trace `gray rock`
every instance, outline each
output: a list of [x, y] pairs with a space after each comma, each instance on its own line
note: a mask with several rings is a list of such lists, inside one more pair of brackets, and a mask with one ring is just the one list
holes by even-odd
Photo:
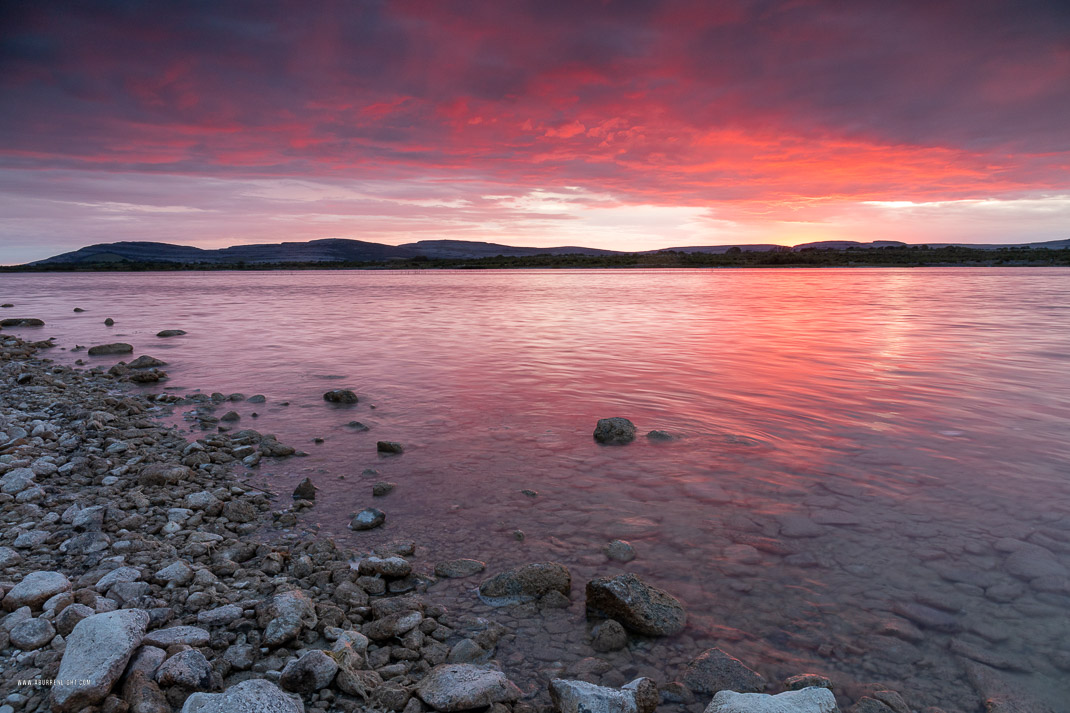
[[652, 441], [666, 442], [676, 440], [675, 436], [668, 432], [663, 430], [651, 430], [646, 435], [647, 438]]
[[177, 329], [167, 329], [161, 331], [156, 334], [157, 337], [166, 338], [166, 337], [181, 336], [186, 334], [185, 330]]
[[362, 633], [370, 639], [378, 641], [401, 636], [417, 627], [423, 620], [423, 614], [418, 611], [403, 611], [379, 618], [362, 626]]
[[386, 514], [375, 508], [366, 508], [355, 515], [349, 525], [350, 529], [360, 531], [373, 529], [381, 526], [385, 522]]
[[313, 650], [306, 653], [299, 658], [290, 660], [282, 671], [279, 683], [283, 690], [306, 694], [311, 694], [329, 686], [338, 672], [339, 666], [332, 657], [320, 650]]
[[16, 549], [33, 549], [38, 547], [48, 540], [50, 533], [44, 530], [32, 530], [27, 532], [24, 532], [17, 536], [13, 544]]
[[188, 649], [176, 653], [161, 664], [156, 672], [155, 679], [161, 687], [179, 686], [187, 690], [204, 691], [212, 688], [212, 675], [213, 671], [211, 665], [204, 655], [198, 649]]
[[32, 651], [43, 647], [50, 643], [57, 633], [50, 621], [43, 618], [31, 618], [17, 624], [11, 628], [9, 636], [12, 645], [25, 651]]
[[298, 590], [275, 595], [260, 614], [260, 625], [266, 627], [263, 639], [264, 646], [277, 647], [298, 637], [305, 627], [316, 628], [318, 621], [314, 604], [308, 596]]
[[293, 499], [315, 500], [316, 496], [316, 488], [310, 479], [311, 478], [305, 477], [298, 485], [293, 492]]
[[818, 674], [808, 673], [804, 673], [788, 677], [784, 682], [784, 687], [789, 690], [799, 690], [810, 687], [821, 687], [833, 690], [833, 685], [831, 680], [824, 676]]
[[235, 411], [227, 411], [224, 415], [220, 417], [220, 421], [227, 422], [235, 422], [240, 420], [241, 416]]
[[387, 495], [395, 489], [396, 485], [395, 483], [383, 481], [380, 481], [373, 484], [372, 494], [376, 497], [382, 497]]
[[1039, 546], [1023, 543], [1022, 547], [1008, 554], [1004, 562], [1004, 569], [1013, 576], [1028, 580], [1044, 577], [1065, 577], [1070, 575], [1070, 571], [1048, 550]]
[[719, 649], [713, 648], [703, 652], [690, 662], [681, 680], [691, 690], [696, 693], [710, 694], [725, 690], [746, 693], [762, 693], [767, 687], [767, 683], [761, 675], [747, 667], [743, 663]]
[[236, 604], [229, 604], [219, 607], [199, 612], [197, 616], [197, 623], [203, 626], [224, 626], [243, 617], [243, 608]]
[[376, 445], [377, 451], [381, 454], [400, 454], [404, 452], [404, 448], [403, 445], [397, 442], [385, 441], [378, 441]]
[[487, 706], [492, 704], [517, 701], [523, 693], [501, 671], [468, 664], [442, 664], [432, 669], [418, 684], [415, 693], [422, 701], [437, 711], [449, 713]]
[[634, 560], [636, 556], [633, 546], [627, 541], [618, 539], [610, 542], [603, 548], [603, 552], [609, 559], [624, 563]]
[[195, 693], [187, 698], [180, 713], [305, 713], [304, 705], [300, 698], [286, 694], [274, 684], [264, 679], [250, 679], [228, 688], [225, 692], [217, 694]]
[[11, 495], [16, 495], [35, 485], [35, 475], [32, 469], [24, 467], [12, 469], [0, 478], [0, 492]]
[[75, 603], [64, 608], [55, 618], [55, 625], [58, 632], [65, 637], [69, 636], [74, 627], [82, 620], [96, 614], [95, 610], [88, 606], [79, 603]]
[[165, 649], [176, 644], [183, 644], [195, 647], [207, 646], [211, 638], [209, 632], [204, 629], [193, 626], [176, 626], [168, 628], [155, 630], [147, 633], [143, 640], [144, 645], [154, 646]]
[[172, 485], [188, 479], [192, 474], [191, 469], [185, 465], [169, 463], [152, 463], [143, 468], [138, 475], [138, 484], [143, 485]]
[[485, 570], [485, 564], [480, 561], [472, 559], [457, 559], [437, 563], [434, 570], [435, 576], [442, 578], [464, 578], [481, 572]]
[[604, 652], [615, 651], [626, 647], [628, 641], [627, 634], [623, 626], [617, 621], [610, 619], [596, 625], [592, 630], [592, 648], [598, 652]]
[[39, 326], [44, 326], [44, 321], [36, 318], [10, 318], [8, 319], [0, 320], [0, 327], [16, 327]]
[[134, 653], [129, 662], [125, 671], [124, 675], [127, 676], [136, 671], [141, 673], [153, 680], [160, 665], [166, 660], [167, 656], [166, 651], [155, 646], [147, 645], [142, 644]]
[[250, 669], [255, 662], [256, 647], [248, 644], [235, 644], [228, 647], [225, 651], [223, 656], [224, 660], [237, 670], [242, 671]]
[[400, 556], [395, 556], [383, 558], [372, 556], [361, 560], [358, 566], [359, 575], [369, 575], [396, 578], [408, 576], [412, 570], [412, 564]]
[[639, 678], [618, 689], [599, 686], [588, 682], [575, 680], [551, 679], [549, 686], [550, 695], [555, 711], [562, 713], [653, 713], [659, 701], [658, 687], [650, 678]]
[[101, 355], [124, 354], [133, 352], [133, 346], [126, 343], [112, 343], [108, 344], [98, 345], [89, 348], [88, 353], [91, 356]]
[[66, 713], [97, 704], [105, 698], [123, 671], [131, 655], [141, 642], [151, 617], [147, 612], [137, 609], [128, 609], [93, 615], [79, 622], [66, 640], [66, 646], [51, 694], [52, 708], [55, 713]]
[[142, 355], [127, 364], [127, 368], [135, 369], [152, 368], [166, 366], [166, 362], [156, 358], [146, 355]]
[[636, 429], [634, 425], [630, 420], [620, 417], [599, 419], [593, 434], [594, 439], [600, 443], [612, 445], [623, 445], [631, 442], [635, 439]]
[[133, 567], [120, 567], [106, 574], [98, 580], [94, 587], [97, 592], [106, 593], [110, 588], [116, 584], [126, 582], [138, 582], [141, 578], [141, 571]]
[[15, 550], [9, 547], [4, 546], [0, 548], [0, 570], [19, 564], [22, 560], [22, 555]]
[[480, 596], [491, 604], [507, 604], [533, 600], [555, 590], [568, 597], [571, 590], [571, 574], [566, 566], [555, 561], [529, 564], [503, 572], [481, 583], [479, 590]]
[[893, 603], [892, 611], [919, 626], [947, 633], [955, 633], [960, 627], [958, 619], [953, 615], [919, 603], [908, 602]]
[[11, 612], [25, 605], [37, 610], [46, 601], [54, 595], [71, 589], [71, 582], [61, 573], [49, 571], [36, 571], [28, 574], [13, 588], [6, 595], [3, 600], [3, 607]]
[[179, 560], [157, 571], [153, 576], [158, 582], [166, 583], [170, 587], [181, 587], [187, 585], [192, 581], [194, 574], [193, 570], [183, 561]]
[[452, 646], [447, 657], [447, 663], [483, 663], [489, 656], [489, 652], [472, 639], [463, 639]]
[[586, 609], [588, 618], [600, 618], [615, 619], [628, 629], [647, 636], [664, 636], [679, 633], [686, 626], [686, 612], [679, 601], [665, 591], [644, 582], [634, 574], [625, 574], [612, 577], [601, 577], [588, 582], [586, 588]]
[[256, 394], [249, 397], [247, 400], [248, 403], [266, 403], [266, 397], [261, 394]]
[[346, 668], [355, 669], [365, 668], [367, 651], [369, 644], [368, 638], [358, 631], [347, 630], [340, 633], [332, 646], [332, 655], [339, 664]]
[[358, 402], [358, 397], [352, 390], [336, 389], [324, 393], [323, 400], [331, 403], [348, 404], [354, 404]]
[[813, 687], [794, 691], [790, 691], [774, 695], [755, 693], [741, 693], [730, 691], [721, 691], [716, 694], [703, 713], [840, 713], [833, 694], [828, 688]]
[[122, 697], [129, 707], [129, 713], [171, 713], [171, 708], [165, 696], [151, 676], [140, 670], [134, 670], [126, 674], [125, 681], [122, 688]]

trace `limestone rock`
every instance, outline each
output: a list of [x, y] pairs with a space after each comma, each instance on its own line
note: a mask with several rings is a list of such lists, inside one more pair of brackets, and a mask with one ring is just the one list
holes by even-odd
[[264, 679], [250, 679], [237, 684], [218, 694], [195, 693], [187, 698], [180, 713], [305, 713], [304, 705], [300, 698], [286, 694], [274, 684]]
[[487, 706], [496, 703], [512, 702], [519, 699], [523, 693], [501, 671], [469, 664], [442, 664], [432, 669], [416, 686], [416, 695], [435, 710], [446, 713]]
[[741, 693], [730, 691], [718, 692], [703, 713], [840, 713], [833, 694], [828, 688], [811, 687], [795, 691], [790, 691], [774, 695], [755, 693]]
[[126, 609], [93, 615], [79, 622], [66, 640], [66, 646], [57, 675], [58, 682], [51, 689], [52, 708], [55, 713], [66, 713], [96, 704], [105, 698], [123, 671], [132, 653], [141, 643], [150, 619], [148, 612], [137, 609]]
[[681, 632], [686, 624], [686, 613], [681, 603], [667, 592], [644, 582], [637, 576], [629, 573], [611, 577], [601, 577], [588, 582], [586, 588], [586, 609], [588, 618], [608, 618], [617, 620], [626, 628], [644, 635], [655, 636], [672, 635]]
[[639, 678], [618, 689], [609, 688], [582, 681], [574, 680], [552, 679], [549, 685], [551, 700], [556, 711], [560, 713], [653, 713], [659, 701], [659, 693], [656, 685], [650, 678]]
[[601, 418], [597, 423], [593, 436], [595, 440], [603, 444], [616, 445], [623, 445], [633, 441], [636, 434], [636, 428], [630, 420], [621, 417]]
[[492, 603], [512, 603], [534, 600], [555, 590], [568, 597], [571, 590], [571, 575], [566, 566], [555, 561], [529, 564], [503, 572], [481, 583], [479, 590], [480, 596]]

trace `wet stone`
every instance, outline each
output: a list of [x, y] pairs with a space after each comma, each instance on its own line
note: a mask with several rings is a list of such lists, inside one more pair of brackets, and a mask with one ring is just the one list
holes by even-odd
[[839, 713], [834, 694], [827, 688], [812, 687], [796, 691], [790, 691], [774, 695], [725, 691], [718, 692], [703, 713]]
[[353, 530], [360, 531], [373, 529], [379, 527], [384, 524], [386, 517], [384, 512], [374, 508], [366, 508], [355, 515], [352, 519], [349, 526]]
[[598, 419], [593, 435], [597, 442], [609, 445], [625, 445], [635, 440], [636, 428], [630, 420], [620, 417]]
[[435, 576], [442, 578], [464, 578], [482, 572], [485, 568], [485, 564], [480, 561], [472, 559], [457, 559], [437, 563], [434, 570]]
[[695, 693], [710, 694], [725, 690], [743, 693], [760, 693], [766, 690], [767, 683], [761, 675], [747, 667], [742, 662], [719, 649], [713, 648], [705, 651], [691, 661], [681, 679], [686, 686]]
[[682, 604], [673, 596], [661, 589], [648, 584], [632, 573], [613, 577], [601, 577], [588, 582], [586, 588], [586, 609], [588, 618], [600, 618], [615, 619], [626, 628], [641, 634], [651, 636], [666, 636], [678, 633], [684, 629], [687, 616]]

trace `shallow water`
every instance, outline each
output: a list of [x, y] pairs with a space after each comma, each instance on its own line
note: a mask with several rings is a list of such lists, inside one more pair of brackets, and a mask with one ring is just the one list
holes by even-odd
[[[169, 386], [267, 395], [267, 404], [234, 403], [243, 425], [274, 434], [311, 455], [263, 465], [259, 481], [286, 496], [300, 478], [311, 474], [321, 493], [306, 518], [348, 544], [363, 548], [401, 537], [416, 539], [425, 572], [439, 559], [470, 556], [488, 562], [488, 573], [526, 562], [554, 558], [573, 569], [575, 602], [569, 610], [538, 612], [530, 607], [492, 612], [520, 633], [499, 649], [511, 674], [527, 691], [545, 686], [545, 677], [590, 655], [583, 622], [582, 583], [596, 575], [630, 570], [678, 595], [690, 611], [689, 627], [679, 638], [639, 642], [631, 651], [604, 656], [618, 669], [603, 680], [644, 672], [669, 681], [701, 649], [718, 645], [774, 680], [807, 670], [831, 676], [849, 701], [871, 684], [900, 689], [914, 707], [941, 706], [950, 711], [981, 710], [963, 664], [970, 656], [1011, 668], [1004, 677], [1060, 711], [1070, 710], [1070, 406], [1070, 271], [1062, 269], [948, 269], [826, 270], [315, 272], [2, 275], [0, 301], [17, 303], [0, 316], [42, 317], [47, 327], [4, 331], [55, 337], [62, 348], [121, 340], [168, 362]], [[604, 416], [628, 416], [641, 431], [671, 431], [679, 440], [606, 448], [591, 440], [594, 423]], [[953, 614], [955, 633], [911, 629], [899, 615], [920, 602]], [[458, 609], [485, 616], [491, 611], [471, 594], [477, 577], [433, 586]], [[387, 526], [371, 533], [348, 532], [348, 514], [371, 504], [388, 512]], [[600, 548], [617, 536], [633, 542], [639, 557], [627, 565], [607, 561]], [[351, 387], [362, 400], [349, 408], [324, 403], [322, 392]], [[54, 350], [53, 358], [110, 366], [116, 359]], [[375, 440], [395, 440], [407, 446], [403, 456], [377, 456]], [[397, 482], [394, 493], [372, 499], [373, 480]], [[1022, 580], [1022, 559], [1051, 576]], [[163, 328], [185, 328], [185, 337], [158, 339]], [[366, 433], [345, 426], [352, 419], [369, 425]]]

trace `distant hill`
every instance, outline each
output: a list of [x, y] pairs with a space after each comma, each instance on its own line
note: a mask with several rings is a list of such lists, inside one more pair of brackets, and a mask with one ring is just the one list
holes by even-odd
[[[31, 263], [35, 266], [85, 265], [135, 263], [172, 263], [218, 265], [293, 263], [372, 262], [421, 259], [475, 260], [500, 256], [512, 258], [552, 255], [614, 256], [629, 255], [653, 255], [664, 252], [722, 254], [733, 252], [752, 252], [902, 248], [911, 246], [897, 241], [878, 241], [867, 243], [848, 241], [822, 241], [788, 247], [771, 244], [704, 246], [690, 246], [634, 252], [615, 251], [574, 246], [541, 248], [512, 246], [485, 242], [450, 240], [427, 240], [395, 246], [349, 239], [322, 239], [303, 242], [239, 245], [218, 249], [210, 249], [156, 242], [127, 241], [92, 245]], [[1070, 248], [1070, 239], [1036, 243], [995, 245], [952, 243], [931, 243], [930, 248], [959, 247], [989, 250], [1018, 247], [1058, 249]]]

